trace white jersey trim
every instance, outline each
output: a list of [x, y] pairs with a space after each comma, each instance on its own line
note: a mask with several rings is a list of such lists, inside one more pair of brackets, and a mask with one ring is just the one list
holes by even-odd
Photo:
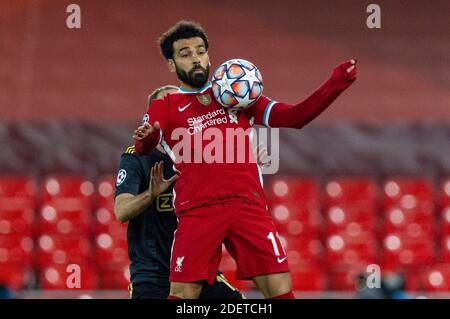
[[263, 122], [263, 125], [267, 126], [265, 127], [270, 127], [269, 122], [270, 113], [273, 107], [277, 102], [275, 101], [270, 101], [267, 105], [265, 109], [262, 122]]
[[208, 82], [206, 85], [198, 90], [190, 90], [184, 89], [181, 87], [179, 87], [177, 93], [185, 94], [194, 93], [204, 93], [207, 89], [211, 88], [212, 84], [211, 82]]

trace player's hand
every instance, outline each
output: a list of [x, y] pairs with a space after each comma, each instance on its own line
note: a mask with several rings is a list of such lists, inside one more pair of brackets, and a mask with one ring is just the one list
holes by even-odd
[[150, 173], [149, 188], [148, 190], [153, 198], [155, 198], [162, 193], [168, 189], [170, 185], [180, 177], [176, 174], [170, 178], [166, 180], [163, 175], [163, 162], [161, 161], [154, 165], [151, 169]]
[[343, 90], [347, 88], [356, 80], [357, 76], [357, 60], [353, 59], [351, 59], [351, 60], [343, 62], [334, 69], [332, 74], [332, 78], [336, 83], [339, 87], [339, 88]]
[[154, 125], [150, 125], [149, 123], [145, 123], [138, 127], [134, 132], [133, 139], [138, 140], [136, 141], [141, 141], [147, 137], [157, 132], [159, 133], [160, 127], [160, 126], [159, 122], [155, 122]]
[[268, 153], [267, 149], [264, 144], [261, 143], [256, 147], [257, 163], [260, 167], [268, 167], [271, 165], [271, 161], [269, 157], [268, 158]]

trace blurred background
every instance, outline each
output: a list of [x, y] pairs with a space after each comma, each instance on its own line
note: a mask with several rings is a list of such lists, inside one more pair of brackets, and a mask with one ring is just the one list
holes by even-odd
[[[358, 59], [358, 80], [320, 117], [300, 131], [285, 129], [280, 132], [280, 170], [277, 175], [265, 176], [265, 186], [271, 211], [288, 254], [296, 296], [304, 298], [406, 298], [411, 297], [450, 298], [450, 34], [450, 1], [375, 1], [381, 7], [381, 29], [369, 29], [366, 24], [368, 1], [261, 1], [247, 0], [197, 1], [1, 0], [0, 8], [0, 297], [37, 298], [126, 298], [129, 274], [125, 225], [114, 221], [113, 191], [120, 154], [132, 143], [131, 134], [146, 108], [146, 97], [154, 88], [167, 84], [177, 84], [175, 76], [168, 71], [156, 42], [161, 33], [181, 19], [190, 19], [201, 23], [209, 36], [212, 70], [225, 60], [238, 57], [252, 61], [262, 72], [266, 95], [276, 100], [295, 103], [305, 98], [324, 81], [339, 62], [352, 58]], [[221, 268], [230, 280], [250, 297], [259, 297], [251, 283], [234, 280], [234, 262], [225, 250]], [[67, 5], [77, 3], [81, 9], [81, 29], [70, 29], [66, 27]], [[68, 264], [78, 264], [81, 268], [81, 289], [68, 289], [66, 283]], [[369, 289], [366, 284], [372, 264], [380, 266], [381, 289]]]

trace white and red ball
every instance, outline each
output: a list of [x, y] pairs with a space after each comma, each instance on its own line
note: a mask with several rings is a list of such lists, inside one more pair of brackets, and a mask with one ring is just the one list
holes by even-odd
[[257, 67], [252, 63], [243, 59], [232, 59], [221, 64], [214, 73], [212, 80], [212, 90], [215, 98], [223, 107], [231, 109], [239, 109], [251, 107], [252, 104], [262, 95], [263, 89], [263, 82], [261, 74]]

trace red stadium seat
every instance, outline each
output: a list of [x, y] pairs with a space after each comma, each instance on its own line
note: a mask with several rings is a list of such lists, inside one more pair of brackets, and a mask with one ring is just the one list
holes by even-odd
[[417, 237], [431, 235], [434, 230], [434, 213], [433, 209], [427, 209], [424, 207], [416, 207], [408, 209], [393, 206], [384, 212], [384, 225], [383, 229], [385, 233], [398, 232], [403, 232], [408, 234], [412, 237]]
[[92, 246], [88, 237], [76, 237], [48, 234], [43, 234], [37, 239], [38, 251], [37, 262], [40, 267], [51, 265], [85, 264], [92, 261]]
[[13, 236], [17, 235], [22, 236], [32, 236], [35, 217], [35, 212], [33, 208], [21, 208], [23, 209], [7, 210], [0, 210], [0, 236], [4, 235]]
[[441, 233], [443, 236], [448, 235], [450, 235], [450, 205], [448, 205], [442, 210], [441, 215], [439, 219], [439, 223], [441, 226]]
[[326, 275], [323, 270], [323, 246], [321, 242], [318, 238], [313, 238], [294, 236], [280, 236], [280, 238], [287, 256], [294, 290], [305, 291], [319, 291], [325, 289], [326, 285]]
[[126, 290], [130, 282], [130, 276], [129, 263], [123, 263], [125, 264], [115, 265], [111, 267], [99, 267], [100, 285], [100, 289], [111, 289]]
[[326, 211], [325, 215], [326, 223], [326, 227], [327, 233], [333, 233], [338, 232], [344, 230], [353, 225], [358, 225], [363, 230], [374, 232], [377, 227], [377, 217], [376, 212], [373, 208], [361, 206], [355, 206], [350, 203], [345, 204], [332, 206]]
[[450, 177], [449, 177], [441, 183], [440, 191], [440, 200], [439, 198], [440, 206], [443, 207], [450, 206]]
[[442, 262], [449, 263], [450, 265], [450, 234], [448, 234], [441, 239], [440, 248], [440, 258], [439, 258]]
[[268, 198], [271, 204], [274, 205], [279, 203], [283, 204], [287, 204], [291, 203], [309, 207], [308, 205], [312, 205], [311, 209], [315, 209], [319, 203], [319, 188], [316, 180], [309, 178], [282, 177], [273, 179], [270, 183]]
[[65, 175], [63, 176], [47, 176], [44, 181], [42, 187], [42, 191], [43, 203], [50, 203], [58, 209], [73, 209], [85, 207], [90, 207], [95, 189], [93, 183], [82, 176], [75, 176]]
[[129, 259], [128, 254], [128, 244], [126, 235], [122, 236], [114, 237], [107, 233], [100, 233], [95, 238], [95, 256], [97, 265], [102, 265], [102, 267], [106, 267], [109, 265], [124, 264], [128, 263]]
[[33, 258], [33, 241], [31, 237], [24, 237], [16, 235], [0, 235], [0, 264], [20, 264], [24, 266], [32, 264]]
[[356, 231], [356, 229], [350, 232], [340, 232], [333, 234], [329, 234], [326, 240], [326, 263], [328, 268], [333, 268], [341, 265], [364, 264], [368, 264], [377, 263], [378, 259], [378, 248], [376, 239], [372, 232], [360, 231]]
[[423, 288], [425, 291], [432, 292], [446, 292], [450, 291], [450, 266], [447, 262], [446, 264], [437, 264], [423, 271], [421, 276]]
[[114, 237], [120, 237], [127, 238], [127, 223], [122, 223], [116, 220], [116, 217], [113, 211], [113, 208], [99, 207], [95, 212], [94, 217], [95, 221], [94, 224], [94, 234], [99, 235], [97, 234], [106, 233]]
[[97, 182], [98, 205], [96, 206], [100, 207], [113, 208], [114, 206], [114, 195], [116, 179], [116, 176], [110, 175], [106, 175], [108, 176], [102, 176]]
[[303, 268], [299, 268], [295, 269], [296, 270], [291, 269], [291, 278], [294, 291], [322, 291], [326, 289], [328, 284], [327, 281], [327, 275], [325, 271], [320, 267], [307, 267]]
[[385, 208], [389, 208], [395, 206], [407, 209], [411, 209], [417, 207], [423, 207], [432, 206], [424, 209], [433, 209], [434, 205], [434, 193], [433, 184], [428, 179], [412, 178], [402, 178], [391, 178], [384, 183], [383, 192], [383, 204]]
[[291, 235], [315, 237], [321, 233], [322, 224], [322, 220], [320, 212], [319, 191], [318, 184], [314, 179], [306, 178], [281, 177], [271, 180], [268, 197], [269, 202], [270, 212], [273, 217], [278, 229], [280, 233]]
[[335, 291], [355, 291], [359, 274], [360, 275], [363, 274], [367, 275], [367, 272], [369, 264], [367, 263], [356, 263], [352, 264], [342, 265], [326, 268], [328, 269], [329, 283], [328, 290]]
[[[29, 177], [21, 176], [0, 176], [0, 221], [4, 220], [17, 221], [16, 217], [23, 213], [25, 223], [29, 223], [32, 222], [35, 206], [35, 199], [37, 187], [33, 179]], [[8, 226], [6, 225], [0, 226], [0, 235], [1, 233], [1, 229], [5, 230]], [[14, 225], [8, 225], [11, 226], [10, 231], [15, 233]], [[15, 224], [20, 230], [22, 225]]]
[[348, 204], [354, 207], [364, 207], [369, 210], [374, 209], [376, 202], [376, 197], [377, 195], [375, 183], [370, 179], [362, 178], [341, 177], [330, 180], [326, 185], [324, 201], [323, 202], [326, 208]]
[[409, 209], [393, 207], [393, 208], [387, 210], [384, 214], [384, 225], [383, 229], [384, 233], [399, 232], [403, 232], [408, 234], [412, 237], [415, 237], [431, 235], [434, 231], [434, 227], [435, 223], [434, 218], [434, 211], [416, 208]]
[[301, 269], [302, 271], [306, 268], [311, 267], [315, 267], [319, 266], [322, 262], [323, 258], [324, 250], [323, 246], [321, 242], [318, 238], [312, 238], [296, 236], [292, 236], [280, 235], [280, 239], [284, 250], [288, 258], [289, 266], [293, 272], [296, 269]]
[[[39, 280], [41, 289], [56, 290], [69, 290], [67, 289], [92, 290], [97, 289], [98, 286], [96, 269], [87, 263], [79, 263], [81, 264], [65, 265], [51, 264], [40, 269], [40, 273]], [[75, 277], [78, 275], [79, 273], [79, 277]], [[78, 282], [80, 286], [77, 286]]]
[[33, 198], [36, 194], [37, 189], [34, 181], [32, 178], [25, 176], [0, 176], [0, 198]]
[[50, 204], [44, 204], [41, 208], [40, 217], [38, 226], [39, 234], [57, 234], [73, 236], [82, 236], [87, 237], [90, 235], [92, 222], [91, 211], [86, 208], [75, 208], [71, 209], [67, 208], [63, 208], [57, 209], [54, 205]]
[[280, 233], [284, 233], [289, 235], [302, 236], [317, 237], [320, 233], [322, 222], [322, 217], [319, 210], [319, 207], [312, 207], [311, 204], [309, 208], [305, 206], [292, 204], [276, 204], [270, 207], [270, 213], [273, 218], [279, 232]]
[[1, 283], [15, 290], [28, 289], [34, 288], [36, 279], [33, 269], [31, 267], [20, 264], [15, 263], [7, 264], [0, 262], [0, 283]]
[[434, 242], [432, 237], [425, 236], [417, 237], [412, 237], [405, 233], [391, 233], [385, 235], [383, 242], [383, 248], [382, 257], [383, 269], [387, 269], [394, 270], [415, 267], [429, 266], [433, 264], [436, 255]]

